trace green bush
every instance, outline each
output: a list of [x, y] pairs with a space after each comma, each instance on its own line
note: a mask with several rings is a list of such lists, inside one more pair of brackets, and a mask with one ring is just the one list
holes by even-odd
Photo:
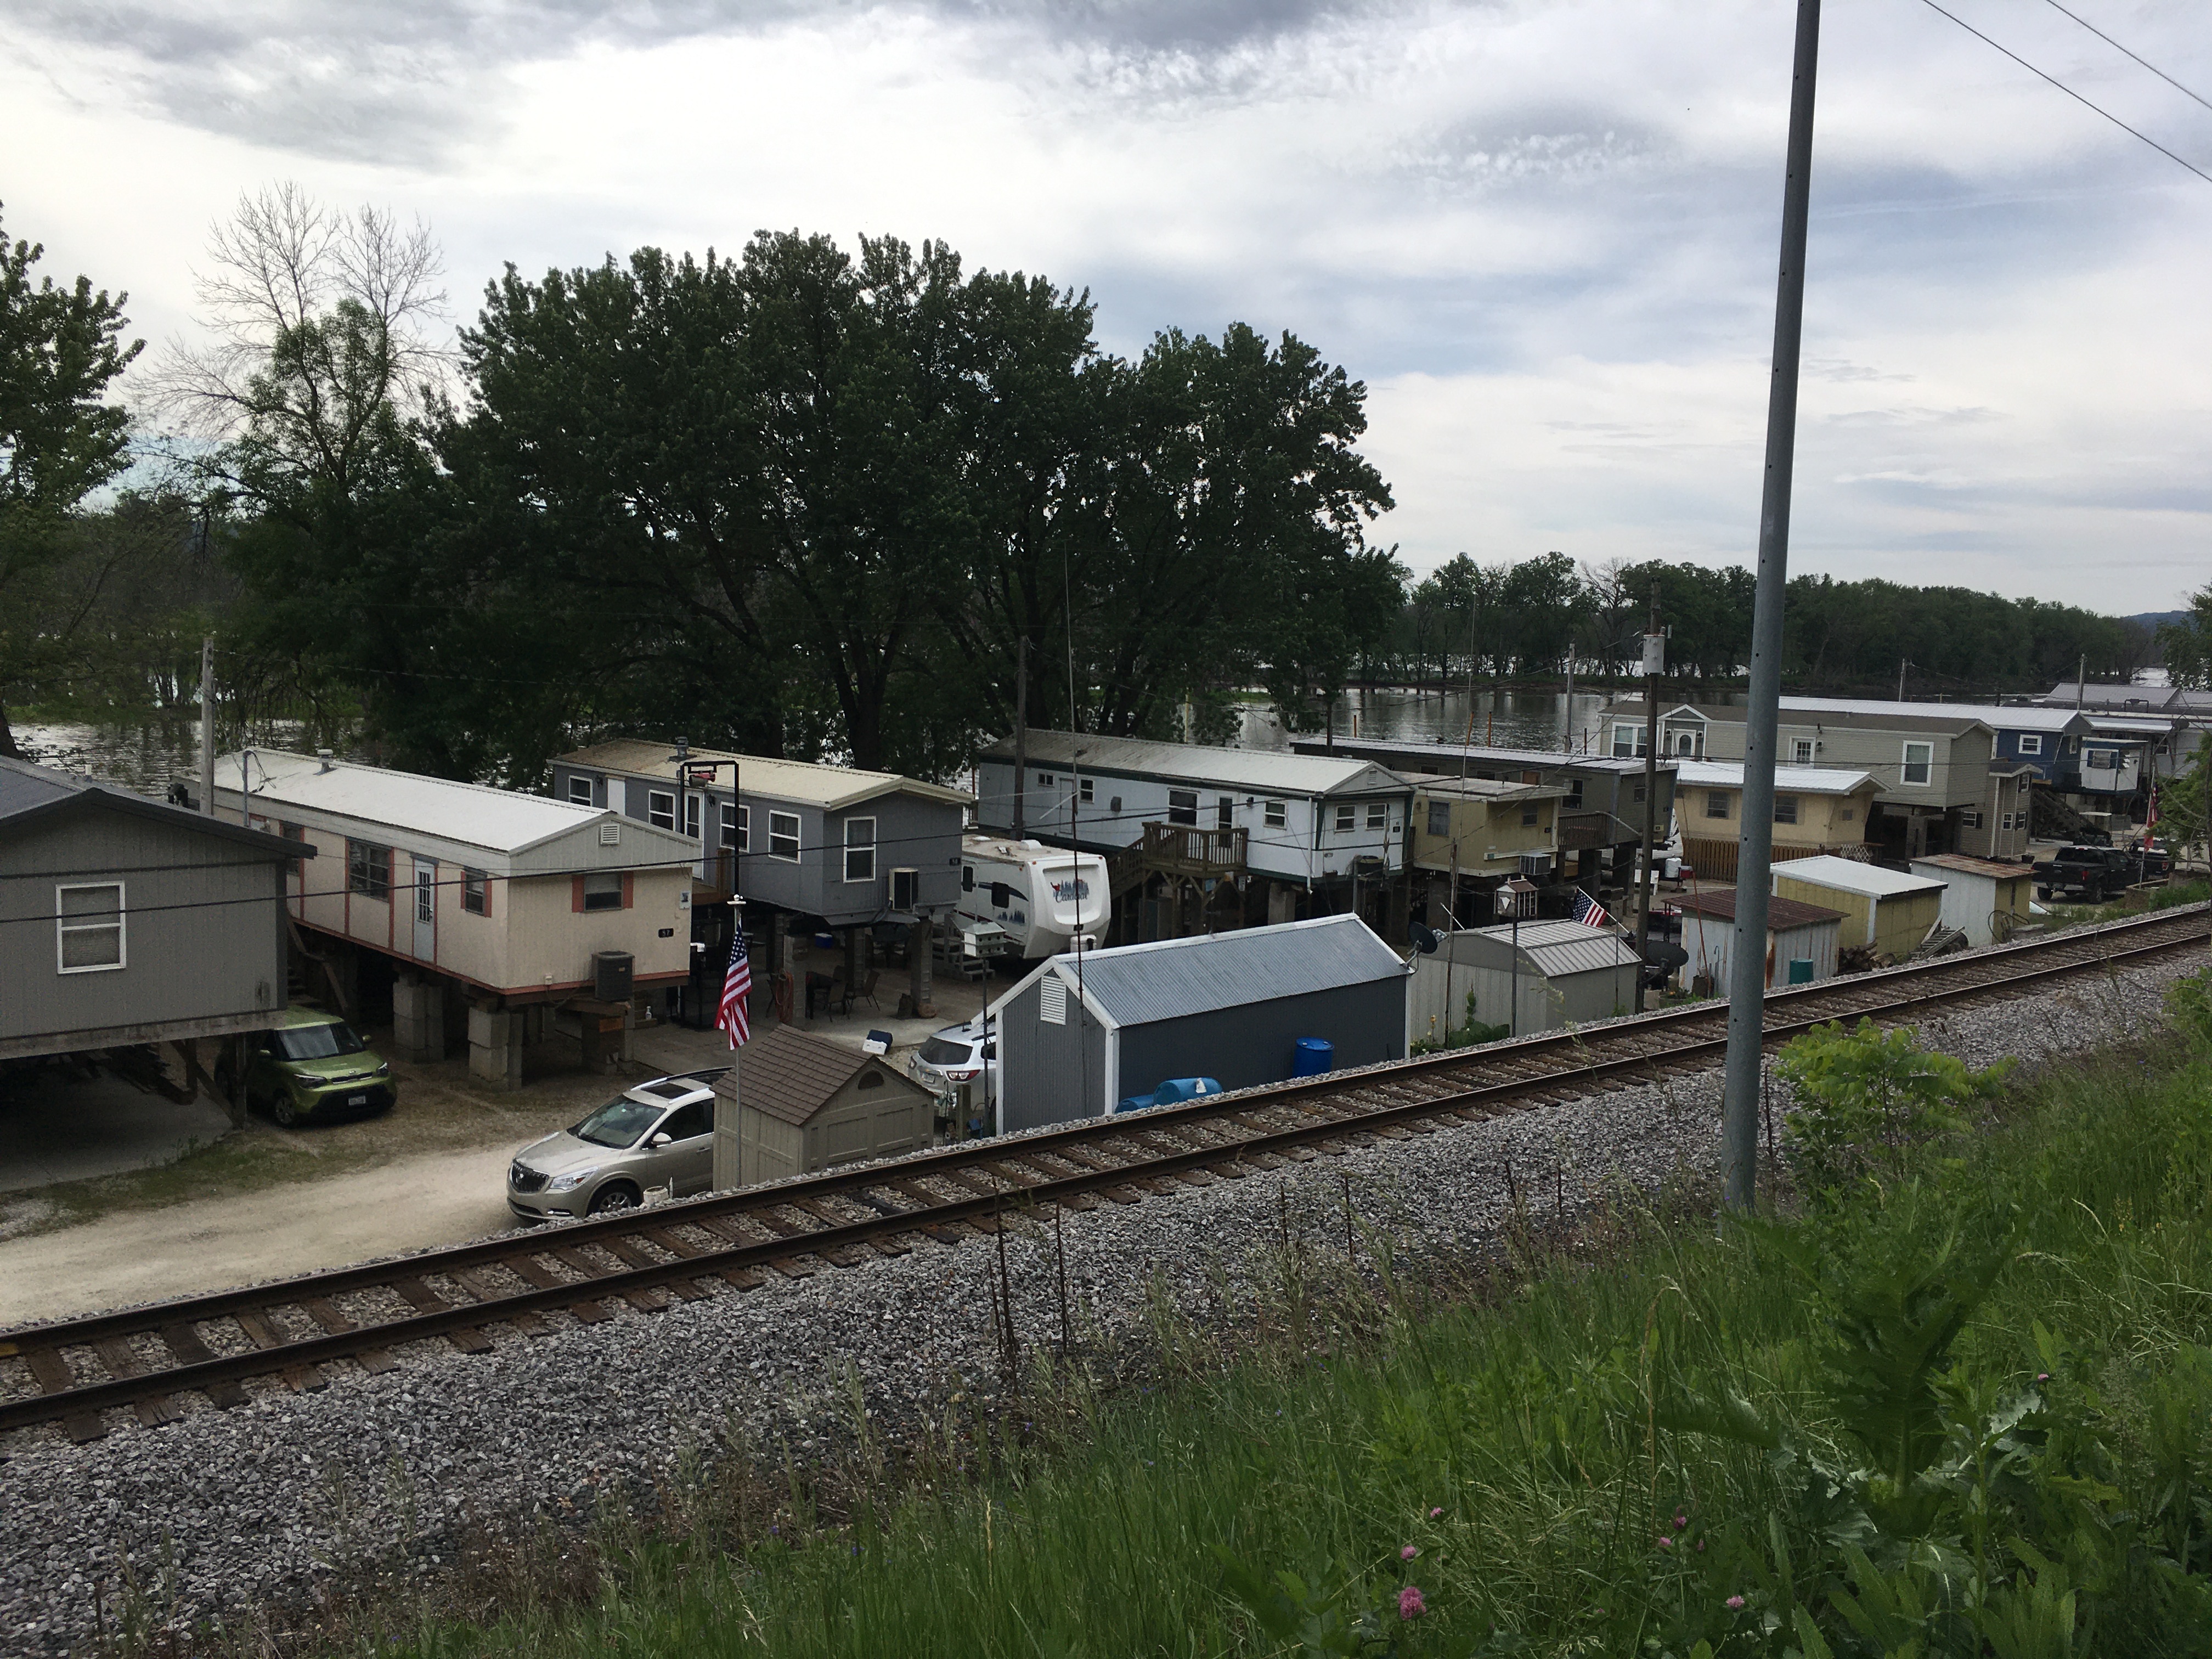
[[1777, 1068], [1798, 1095], [1799, 1107], [1787, 1115], [1788, 1152], [1793, 1171], [1808, 1193], [1832, 1202], [1864, 1181], [1901, 1179], [1915, 1154], [1930, 1142], [1966, 1129], [1972, 1105], [1998, 1092], [2009, 1066], [2003, 1063], [1978, 1072], [1956, 1058], [1923, 1048], [1912, 1027], [1883, 1032], [1864, 1019], [1854, 1031], [1831, 1022], [1793, 1040], [1783, 1051]]

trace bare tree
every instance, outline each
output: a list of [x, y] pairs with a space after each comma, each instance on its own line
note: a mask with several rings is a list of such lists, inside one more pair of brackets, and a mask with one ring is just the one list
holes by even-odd
[[236, 217], [212, 232], [209, 270], [197, 277], [205, 343], [172, 342], [155, 373], [153, 401], [189, 435], [216, 443], [211, 468], [234, 488], [266, 501], [309, 483], [349, 491], [368, 454], [397, 424], [432, 407], [442, 397], [450, 355], [441, 339], [447, 314], [441, 250], [422, 222], [403, 229], [392, 214], [367, 205], [352, 213], [330, 210], [289, 182], [241, 198]]

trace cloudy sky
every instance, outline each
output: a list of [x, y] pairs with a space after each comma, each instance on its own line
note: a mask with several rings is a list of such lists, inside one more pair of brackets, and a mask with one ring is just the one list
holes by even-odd
[[[240, 192], [288, 179], [330, 200], [419, 214], [443, 242], [457, 315], [507, 260], [531, 274], [653, 244], [732, 250], [761, 227], [946, 239], [974, 265], [1042, 271], [1097, 299], [1102, 344], [1133, 352], [1164, 325], [1212, 332], [1230, 319], [1298, 332], [1370, 386], [1369, 441], [1400, 503], [1376, 531], [1419, 570], [1456, 552], [1749, 562], [1755, 538], [1793, 7], [1785, 0], [1522, 0], [1325, 5], [1305, 0], [981, 0], [876, 5], [860, 0], [13, 0], [0, 14], [0, 173], [7, 234], [44, 240], [51, 268], [130, 290], [136, 328], [156, 342], [191, 329], [193, 264]], [[1793, 568], [2067, 599], [2118, 611], [2168, 608], [2212, 574], [2212, 188], [1915, 0], [1830, 0], [1823, 45]], [[1948, 9], [2211, 173], [2212, 114], [2041, 0], [1944, 0]], [[2192, 0], [2066, 0], [2070, 9], [2188, 87], [2212, 98], [2212, 40]]]

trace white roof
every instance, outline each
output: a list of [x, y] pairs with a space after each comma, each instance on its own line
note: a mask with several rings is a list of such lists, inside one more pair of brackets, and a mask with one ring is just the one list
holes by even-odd
[[1773, 876], [1865, 896], [1882, 897], [1912, 892], [1940, 890], [1948, 884], [1941, 880], [1905, 873], [1829, 854], [1779, 862], [1773, 866]]
[[[717, 770], [714, 789], [727, 793], [730, 776], [736, 776], [742, 794], [797, 802], [835, 811], [890, 793], [908, 794], [947, 805], [966, 805], [974, 799], [963, 792], [894, 774], [700, 748], [687, 750], [693, 762], [732, 762], [737, 769], [728, 775]], [[559, 763], [603, 771], [675, 781], [678, 770], [669, 744], [638, 739], [612, 739], [558, 757]]]
[[1836, 699], [1785, 696], [1779, 699], [1779, 707], [1786, 712], [1828, 713], [1875, 716], [1887, 715], [1932, 719], [1955, 717], [2008, 730], [2063, 732], [2079, 717], [2079, 710], [2022, 705], [1988, 705], [1958, 702], [1901, 702], [1888, 700]]
[[[1775, 788], [1781, 793], [1848, 795], [1876, 783], [1871, 773], [1859, 770], [1778, 765], [1775, 769]], [[1677, 787], [1742, 787], [1743, 762], [1677, 759]]]
[[[1405, 790], [1411, 787], [1392, 772], [1364, 760], [1047, 731], [1031, 728], [1025, 736], [1026, 764], [1030, 767], [1154, 777], [1285, 795], [1308, 796]], [[1014, 745], [1008, 738], [984, 750], [986, 759], [1011, 762]]]
[[[629, 867], [698, 855], [696, 844], [683, 836], [599, 809], [529, 794], [319, 757], [258, 748], [219, 757], [215, 768], [216, 789], [238, 795], [242, 763], [250, 785], [245, 794], [250, 810], [282, 819], [287, 809], [352, 822], [428, 851], [437, 843], [508, 857], [575, 835], [590, 852], [575, 861], [597, 866]], [[623, 841], [602, 855], [592, 827], [604, 822], [617, 823]]]

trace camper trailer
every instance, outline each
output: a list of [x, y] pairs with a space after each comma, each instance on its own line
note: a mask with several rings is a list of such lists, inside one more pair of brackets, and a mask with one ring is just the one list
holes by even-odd
[[1072, 949], [1095, 950], [1105, 933], [1109, 906], [1108, 873], [1104, 860], [1097, 854], [1077, 853], [1031, 841], [971, 834], [963, 838], [957, 922], [963, 928], [992, 923], [1012, 940], [1012, 953], [1027, 961], [1040, 960]]

